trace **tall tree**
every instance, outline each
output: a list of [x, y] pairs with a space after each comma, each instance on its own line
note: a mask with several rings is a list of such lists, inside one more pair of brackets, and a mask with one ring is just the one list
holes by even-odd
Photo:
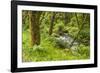
[[70, 17], [69, 19], [68, 13], [65, 13], [64, 16], [64, 24], [67, 25], [67, 22], [68, 24]]
[[34, 11], [30, 11], [28, 12], [29, 16], [29, 22], [30, 36], [30, 47], [33, 47], [34, 44], [38, 44], [36, 45], [40, 44], [40, 26], [39, 28], [40, 24], [39, 26], [39, 21], [41, 13], [41, 12]]
[[56, 15], [56, 11], [55, 13], [54, 11], [51, 17], [51, 22], [49, 31], [49, 35], [51, 35], [53, 31], [54, 21]]
[[[81, 26], [77, 34], [74, 39], [71, 43], [69, 48], [71, 48], [72, 47], [74, 42], [75, 42], [79, 35], [81, 31], [84, 26], [85, 21], [87, 17], [87, 15], [85, 15], [85, 17]], [[78, 23], [77, 22], [77, 24], [78, 24]]]
[[[76, 21], [78, 25], [78, 28], [80, 28], [80, 25], [79, 20], [77, 14], [78, 13], [75, 13]], [[82, 19], [83, 19], [83, 18], [82, 17]]]

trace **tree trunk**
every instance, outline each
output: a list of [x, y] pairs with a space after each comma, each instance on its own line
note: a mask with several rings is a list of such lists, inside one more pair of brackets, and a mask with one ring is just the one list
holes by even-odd
[[51, 18], [51, 22], [49, 31], [49, 35], [51, 35], [53, 31], [54, 22], [55, 16], [56, 15], [55, 12], [54, 12]]
[[79, 29], [80, 27], [80, 25], [79, 20], [76, 12], [75, 15], [78, 26]]
[[38, 44], [36, 45], [40, 44], [40, 29], [39, 24], [40, 12], [36, 12], [30, 11], [28, 12], [29, 16], [29, 22], [30, 36], [30, 47], [33, 47], [34, 44]]
[[71, 48], [72, 47], [74, 42], [75, 42], [81, 31], [84, 26], [85, 21], [87, 17], [87, 15], [86, 15], [80, 28], [80, 29], [74, 39], [71, 43], [69, 48]]
[[65, 13], [64, 22], [65, 26], [67, 24], [69, 19], [68, 20], [68, 15], [69, 14]]

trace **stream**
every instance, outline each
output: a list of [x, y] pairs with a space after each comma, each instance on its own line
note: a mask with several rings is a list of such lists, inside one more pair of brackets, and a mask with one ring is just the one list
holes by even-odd
[[[66, 32], [63, 36], [56, 37], [56, 40], [59, 45], [65, 48], [68, 48], [69, 50], [69, 46], [70, 46], [74, 39], [75, 38], [70, 37]], [[75, 50], [77, 49], [78, 44], [79, 43], [75, 41], [73, 44], [73, 45], [70, 49]]]

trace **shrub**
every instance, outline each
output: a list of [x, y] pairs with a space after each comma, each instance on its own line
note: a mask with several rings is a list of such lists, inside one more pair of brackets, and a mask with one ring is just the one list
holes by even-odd
[[89, 58], [90, 56], [90, 50], [89, 46], [87, 46], [80, 44], [82, 45], [79, 45], [78, 49], [78, 53], [85, 58]]

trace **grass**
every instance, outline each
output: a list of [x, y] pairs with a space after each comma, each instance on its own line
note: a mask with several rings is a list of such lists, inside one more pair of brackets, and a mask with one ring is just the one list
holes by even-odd
[[41, 44], [39, 45], [35, 45], [31, 48], [29, 48], [29, 31], [23, 31], [23, 43], [22, 41], [23, 45], [22, 51], [23, 49], [22, 54], [23, 63], [24, 62], [31, 62], [35, 61], [33, 62], [46, 61], [54, 61], [69, 60], [76, 60], [85, 59], [89, 59], [89, 55], [90, 57], [89, 52], [89, 47], [82, 45], [79, 46], [78, 48], [79, 48], [77, 52], [73, 52], [71, 51], [67, 48], [65, 49], [57, 47], [56, 43], [55, 42], [53, 37], [49, 37], [48, 35], [42, 34], [41, 37]]

